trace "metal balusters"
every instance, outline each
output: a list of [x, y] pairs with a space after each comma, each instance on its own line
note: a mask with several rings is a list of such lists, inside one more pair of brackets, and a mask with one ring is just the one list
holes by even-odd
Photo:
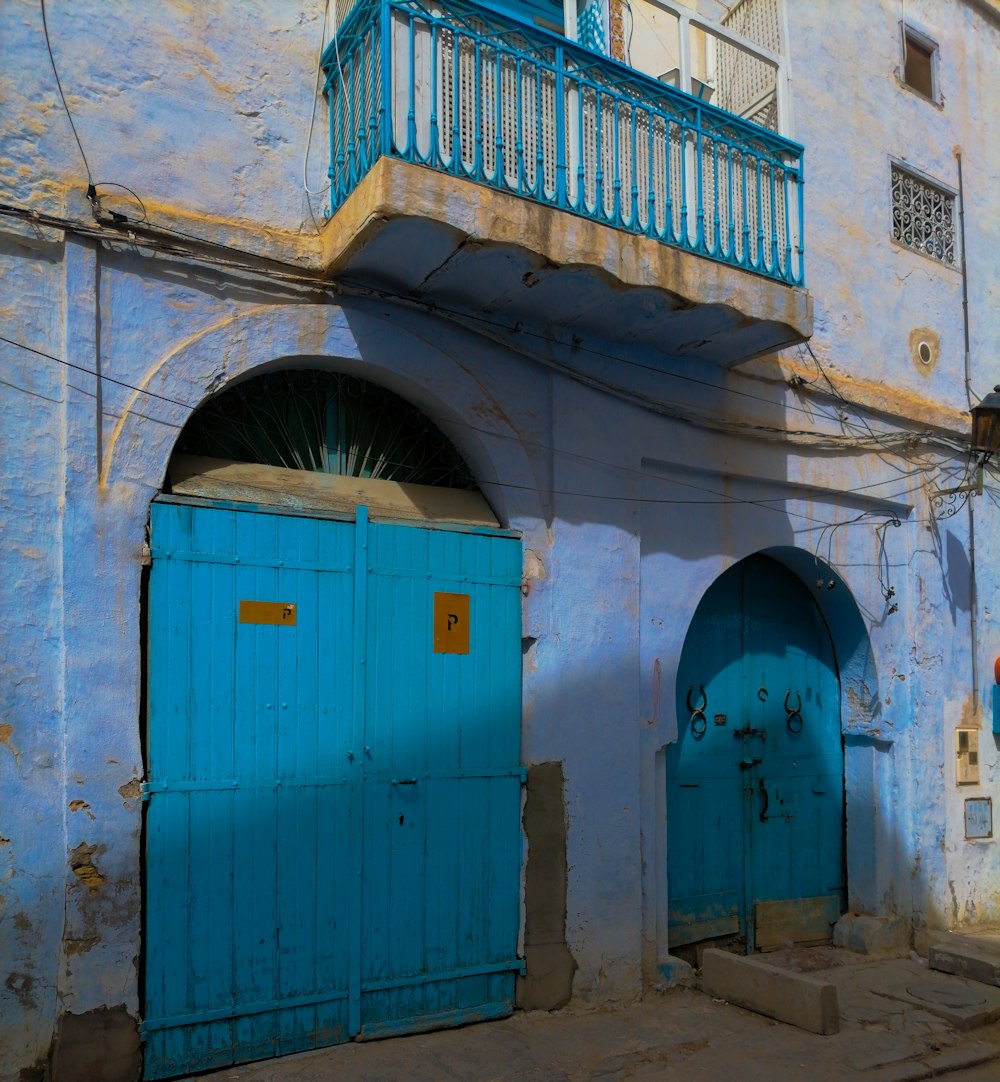
[[770, 265], [767, 269], [774, 276], [780, 273], [780, 266], [778, 254], [778, 223], [776, 199], [776, 166], [772, 162], [768, 167], [770, 196], [771, 240], [771, 256]]
[[540, 200], [545, 201], [547, 194], [547, 188], [545, 180], [546, 174], [544, 120], [545, 114], [545, 100], [543, 91], [542, 70], [541, 65], [535, 64], [535, 70], [534, 87], [535, 91], [535, 127], [534, 136], [536, 143], [535, 168], [535, 175], [536, 181], [534, 195]]
[[658, 133], [663, 125], [662, 118], [648, 108], [646, 112], [648, 129], [646, 133], [648, 152], [648, 164], [647, 187], [645, 195], [646, 203], [646, 234], [657, 239], [663, 239], [660, 218], [665, 211], [664, 200], [656, 195], [663, 192], [662, 164], [660, 151], [662, 143]]
[[797, 177], [798, 201], [798, 267], [794, 278], [789, 279], [796, 284], [802, 284], [804, 280], [804, 194], [803, 190], [804, 182], [801, 162], [799, 168], [800, 172]]
[[394, 87], [392, 65], [391, 21], [392, 11], [388, 4], [381, 4], [379, 10], [378, 23], [380, 30], [378, 37], [378, 56], [381, 75], [379, 90], [379, 129], [381, 154], [390, 154], [393, 135], [392, 126], [392, 114], [388, 106], [394, 97]]
[[352, 53], [347, 60], [347, 151], [348, 173], [352, 185], [356, 182], [357, 172], [357, 163], [354, 120], [355, 106], [354, 67], [356, 53]]
[[438, 88], [440, 84], [439, 67], [441, 24], [436, 20], [430, 22], [431, 47], [430, 52], [431, 78], [428, 96], [430, 100], [430, 122], [428, 151], [420, 163], [443, 169], [444, 165], [440, 151], [439, 106]]
[[586, 203], [586, 182], [584, 164], [588, 157], [585, 152], [585, 122], [584, 91], [582, 85], [577, 84], [577, 94], [576, 92], [578, 113], [577, 122], [578, 145], [576, 149], [577, 157], [577, 197], [574, 209], [581, 213], [587, 213], [588, 209]]
[[340, 30], [339, 51], [324, 55], [330, 110], [331, 208], [340, 207], [380, 155], [388, 154], [563, 209], [797, 286], [803, 279], [801, 147], [556, 36], [465, 0], [446, 0], [432, 11], [413, 0], [371, 0], [354, 10]]
[[789, 177], [787, 169], [782, 171], [783, 194], [783, 206], [785, 245], [784, 251], [783, 276], [786, 280], [791, 280], [792, 274], [792, 261], [791, 257], [792, 245], [789, 217]]
[[756, 178], [755, 182], [757, 238], [756, 257], [751, 263], [754, 270], [764, 270], [764, 234], [761, 165], [761, 160], [758, 153], [755, 157], [756, 167]]
[[703, 248], [705, 244], [704, 213], [704, 159], [702, 113], [699, 108], [697, 115], [697, 123], [695, 133], [696, 197], [697, 201], [695, 247], [699, 249]]
[[413, 15], [407, 17], [409, 57], [409, 67], [407, 83], [407, 93], [409, 105], [407, 113], [407, 143], [403, 155], [412, 158], [416, 147], [416, 119], [415, 98], [417, 82], [416, 75], [416, 53], [415, 30]]
[[732, 143], [727, 140], [727, 205], [728, 249], [725, 253], [726, 258], [733, 263], [737, 260], [736, 245], [736, 229], [735, 225], [733, 175], [733, 153], [734, 149]]
[[718, 136], [712, 139], [712, 163], [713, 177], [712, 190], [713, 194], [712, 233], [712, 243], [709, 250], [712, 255], [719, 256], [723, 254], [720, 230], [719, 189]]
[[684, 247], [690, 247], [690, 237], [688, 221], [688, 179], [690, 170], [689, 165], [690, 156], [688, 130], [686, 122], [682, 122], [680, 126], [681, 146], [680, 164], [681, 170], [681, 223], [680, 244]]
[[555, 85], [554, 94], [556, 133], [555, 143], [556, 153], [555, 186], [554, 197], [557, 205], [568, 206], [569, 202], [566, 149], [568, 136], [566, 119], [565, 98], [564, 55], [561, 45], [556, 51], [554, 70]]

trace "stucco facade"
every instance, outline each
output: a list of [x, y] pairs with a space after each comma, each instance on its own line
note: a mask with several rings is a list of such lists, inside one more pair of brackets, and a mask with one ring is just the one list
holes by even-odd
[[[699, 601], [721, 573], [752, 553], [769, 553], [808, 585], [829, 626], [842, 682], [848, 909], [902, 920], [914, 931], [1000, 922], [1000, 857], [995, 840], [965, 840], [965, 798], [993, 796], [1000, 775], [991, 706], [999, 566], [996, 481], [949, 517], [932, 504], [933, 489], [967, 479], [969, 389], [981, 396], [999, 381], [1000, 224], [995, 213], [1000, 15], [992, 3], [909, 1], [906, 20], [938, 44], [936, 103], [901, 85], [899, 7], [885, 2], [786, 6], [792, 137], [804, 145], [806, 288], [755, 284], [746, 273], [684, 254], [689, 304], [711, 306], [733, 296], [742, 315], [790, 327], [805, 344], [729, 366], [685, 355], [668, 331], [655, 347], [616, 328], [604, 334], [488, 310], [489, 268], [453, 309], [347, 281], [335, 270], [346, 227], [302, 187], [321, 188], [326, 166], [325, 111], [314, 81], [324, 33], [324, 4], [156, 5], [47, 5], [48, 35], [85, 163], [58, 95], [38, 6], [24, 0], [0, 11], [0, 203], [0, 340], [3, 668], [0, 737], [0, 1079], [72, 1078], [82, 1027], [106, 1027], [114, 1078], [136, 1077], [142, 947], [144, 573], [147, 522], [180, 429], [208, 395], [260, 369], [302, 366], [355, 373], [398, 393], [429, 415], [467, 460], [501, 525], [523, 536], [523, 764], [561, 763], [565, 818], [565, 945], [575, 964], [571, 994], [590, 1001], [629, 1000], [657, 982], [670, 955], [664, 750], [678, 738], [678, 660]], [[958, 192], [961, 155], [966, 274], [892, 241], [891, 162]], [[535, 209], [548, 219], [546, 238], [521, 237], [520, 248], [538, 254], [572, 250], [623, 295], [646, 286], [642, 246], [609, 272], [606, 226], [595, 241], [570, 214]], [[980, 783], [956, 785], [955, 727], [979, 728]], [[507, 197], [455, 180], [453, 199], [483, 208]], [[102, 221], [93, 215], [87, 183], [96, 184]]]

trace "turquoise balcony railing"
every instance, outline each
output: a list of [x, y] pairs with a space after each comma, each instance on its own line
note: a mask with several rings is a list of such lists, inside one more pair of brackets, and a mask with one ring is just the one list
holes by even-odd
[[803, 285], [803, 148], [794, 142], [566, 40], [487, 7], [464, 0], [362, 0], [347, 17], [323, 57], [330, 111], [331, 214], [336, 212], [381, 155], [393, 157], [559, 209], [791, 285]]

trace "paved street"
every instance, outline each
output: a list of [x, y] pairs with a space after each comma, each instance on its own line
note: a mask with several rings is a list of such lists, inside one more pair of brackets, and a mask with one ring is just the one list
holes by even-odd
[[488, 1082], [640, 1082], [717, 1080], [815, 1082], [819, 1079], [865, 1079], [871, 1082], [913, 1082], [930, 1077], [952, 1077], [963, 1082], [983, 1082], [1000, 1078], [1000, 1021], [968, 1028], [952, 1011], [967, 1011], [970, 1003], [991, 1006], [996, 989], [931, 971], [917, 958], [873, 959], [841, 950], [785, 951], [769, 957], [781, 965], [832, 981], [839, 990], [841, 1033], [831, 1036], [818, 1036], [769, 1019], [688, 988], [665, 991], [636, 1004], [602, 1010], [569, 1009], [553, 1013], [519, 1013], [506, 1020], [449, 1031], [339, 1047], [216, 1072], [202, 1078], [216, 1082]]

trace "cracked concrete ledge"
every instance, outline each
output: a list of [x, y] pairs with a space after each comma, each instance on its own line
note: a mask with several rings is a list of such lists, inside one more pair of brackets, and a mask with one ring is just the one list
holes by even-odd
[[947, 1049], [938, 1053], [876, 1069], [865, 1073], [874, 1082], [916, 1082], [980, 1066], [1000, 1058], [1000, 1048], [986, 1042], [977, 1042]]
[[931, 944], [928, 951], [928, 961], [931, 969], [960, 976], [991, 986], [1000, 987], [1000, 938], [995, 934], [973, 936], [950, 932], [947, 937]]
[[352, 278], [352, 268], [364, 249], [393, 223], [417, 219], [438, 226], [438, 246], [445, 255], [470, 243], [527, 247], [549, 268], [586, 267], [605, 279], [612, 291], [624, 288], [661, 290], [679, 311], [698, 306], [718, 307], [734, 314], [733, 333], [745, 335], [751, 323], [764, 335], [740, 360], [807, 340], [813, 329], [813, 301], [808, 291], [669, 245], [511, 194], [479, 186], [476, 199], [467, 199], [467, 188], [456, 189], [454, 177], [384, 156], [378, 160], [322, 232], [320, 264], [326, 276]]
[[707, 949], [702, 954], [702, 989], [708, 993], [745, 1008], [820, 1035], [832, 1035], [840, 1032], [839, 994], [835, 985], [808, 975], [776, 967], [753, 957], [740, 956], [716, 949]]

